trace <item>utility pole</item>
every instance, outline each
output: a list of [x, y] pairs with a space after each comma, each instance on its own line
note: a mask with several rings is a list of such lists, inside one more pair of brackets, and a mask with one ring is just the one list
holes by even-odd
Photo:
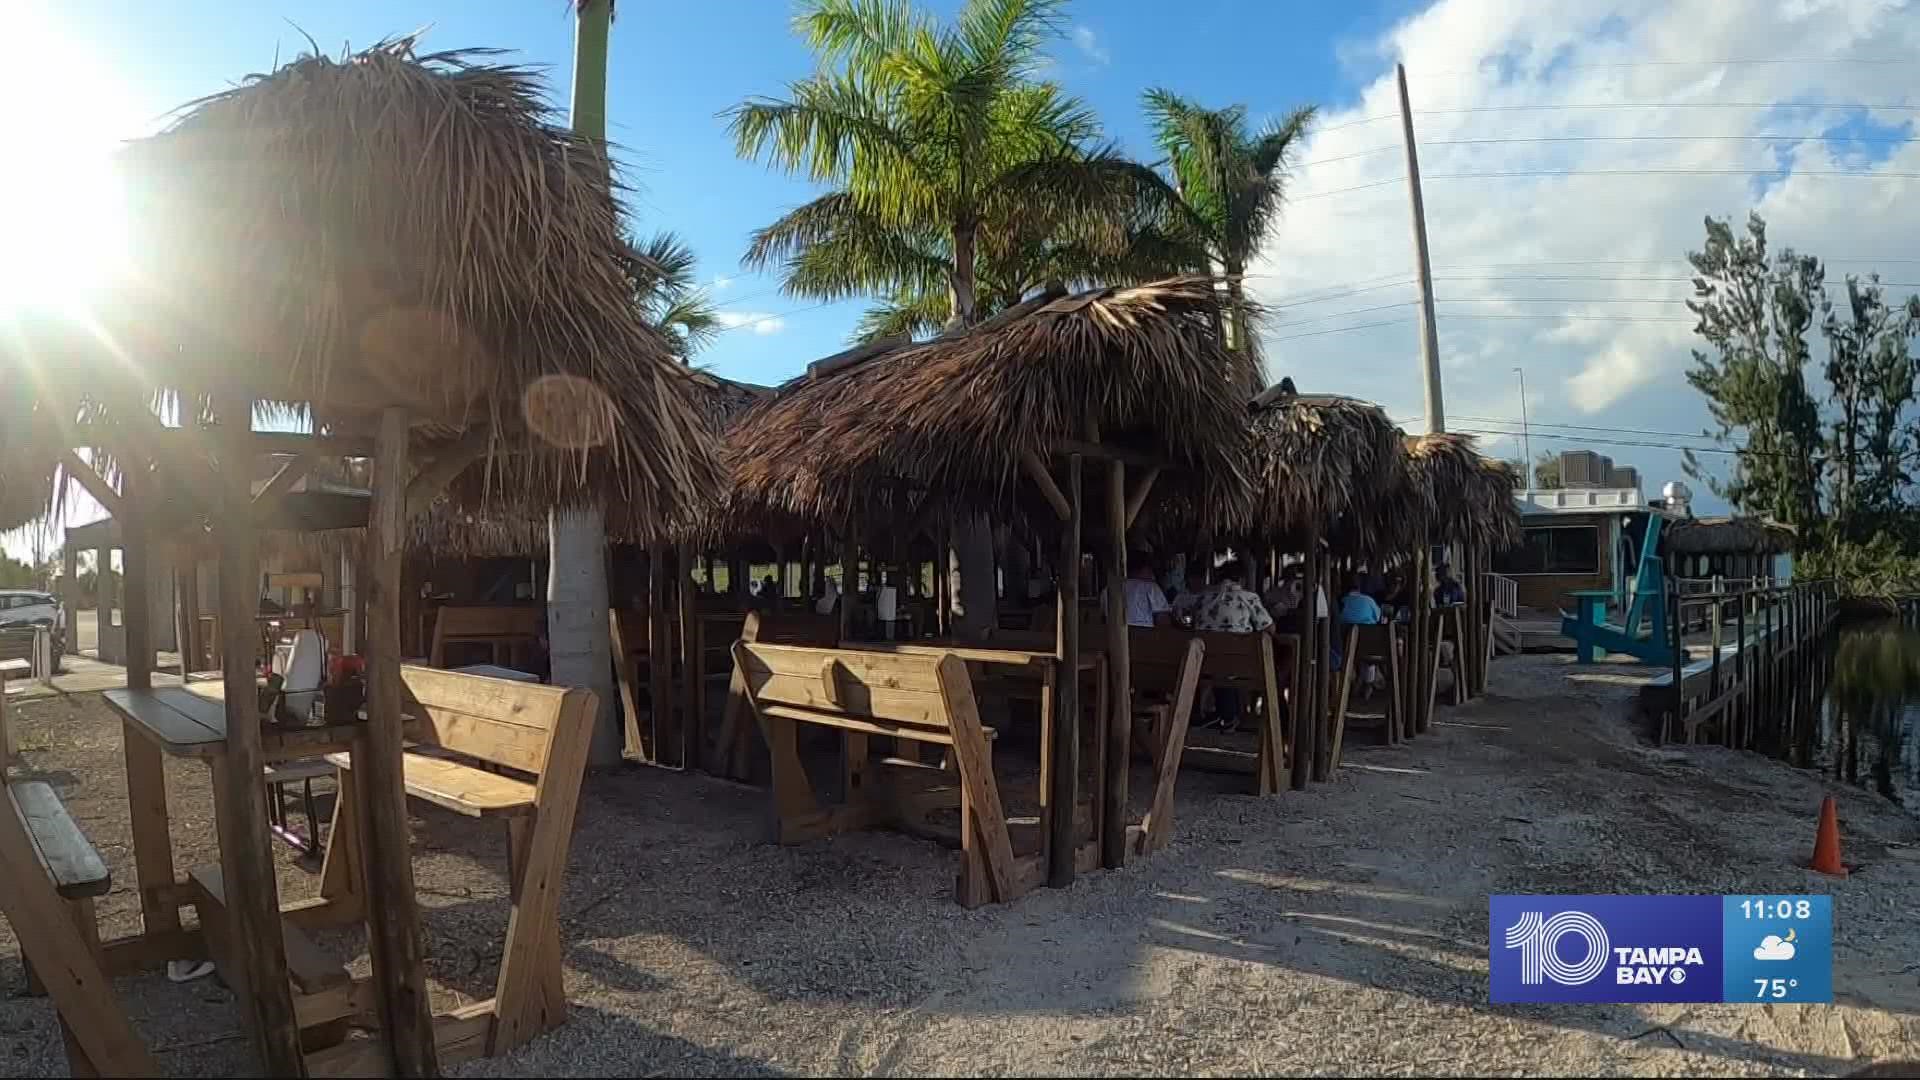
[[1524, 368], [1516, 366], [1513, 370], [1519, 376], [1520, 401], [1522, 416], [1522, 427], [1524, 462], [1523, 466], [1525, 487], [1529, 489], [1535, 487], [1534, 460], [1531, 450], [1525, 381], [1524, 376]]
[[1425, 409], [1428, 434], [1437, 434], [1446, 431], [1437, 346], [1437, 336], [1429, 252], [1420, 175], [1404, 65], [1396, 65], [1399, 97], [1412, 217], [1419, 298], [1421, 308], [1420, 335], [1425, 395]]

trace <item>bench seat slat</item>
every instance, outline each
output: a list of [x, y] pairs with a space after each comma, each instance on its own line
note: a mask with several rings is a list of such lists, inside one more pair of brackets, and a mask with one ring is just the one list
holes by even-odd
[[[408, 794], [465, 816], [476, 817], [525, 814], [531, 812], [535, 804], [535, 784], [490, 772], [450, 759], [409, 752], [402, 755], [404, 782]], [[342, 769], [351, 768], [349, 755], [333, 753], [327, 760]]]
[[36, 853], [60, 895], [67, 898], [104, 896], [111, 888], [110, 873], [98, 853], [73, 819], [50, 785], [41, 781], [21, 781], [5, 785], [14, 810], [34, 843]]

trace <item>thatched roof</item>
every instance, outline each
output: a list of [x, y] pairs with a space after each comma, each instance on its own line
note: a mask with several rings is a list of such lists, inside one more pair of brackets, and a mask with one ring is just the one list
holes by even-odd
[[485, 423], [493, 453], [461, 496], [532, 508], [596, 498], [623, 509], [636, 527], [659, 529], [720, 481], [713, 440], [690, 402], [689, 375], [639, 317], [620, 266], [624, 251], [604, 150], [560, 127], [531, 70], [486, 62], [486, 53], [414, 55], [411, 39], [399, 39], [338, 60], [309, 55], [186, 107], [167, 131], [127, 146], [118, 161], [129, 199], [130, 274], [97, 316], [104, 335], [152, 387], [197, 391], [234, 383], [341, 432], [364, 433], [379, 407], [408, 406], [423, 450]]
[[1435, 540], [1468, 542], [1498, 551], [1517, 543], [1521, 534], [1518, 509], [1513, 497], [1515, 480], [1510, 464], [1478, 453], [1473, 436], [1444, 433], [1406, 437], [1406, 454], [1418, 485], [1425, 488], [1432, 508], [1431, 535]]
[[973, 328], [920, 344], [885, 342], [821, 363], [742, 416], [728, 434], [738, 506], [756, 506], [816, 521], [842, 521], [855, 512], [871, 521], [901, 509], [894, 503], [906, 492], [932, 492], [954, 507], [1002, 511], [1011, 508], [1024, 454], [1051, 463], [1062, 444], [1085, 439], [1090, 419], [1098, 425], [1102, 443], [1154, 456], [1186, 472], [1181, 484], [1216, 494], [1198, 503], [1220, 513], [1237, 513], [1245, 481], [1244, 388], [1251, 383], [1251, 361], [1224, 348], [1214, 328], [1219, 296], [1206, 278], [1183, 278], [1132, 288], [1097, 289], [1069, 297], [1040, 296]]
[[1410, 485], [1399, 431], [1379, 406], [1350, 397], [1289, 393], [1285, 382], [1252, 402], [1250, 423], [1253, 440], [1253, 532], [1268, 541], [1303, 549], [1308, 536], [1316, 531], [1343, 553], [1369, 558], [1404, 551], [1418, 543], [1418, 525], [1427, 510], [1418, 500], [1420, 493]]
[[1784, 553], [1793, 550], [1795, 535], [1789, 527], [1760, 518], [1748, 517], [1706, 517], [1673, 522], [1665, 525], [1665, 543], [1669, 551], [1676, 554]]

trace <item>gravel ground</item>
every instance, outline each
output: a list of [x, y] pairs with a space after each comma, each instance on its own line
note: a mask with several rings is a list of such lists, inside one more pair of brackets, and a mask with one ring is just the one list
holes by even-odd
[[[1166, 1074], [1172, 1073], [1789, 1075], [1846, 1073], [1869, 1060], [1920, 1056], [1920, 822], [1858, 790], [1836, 788], [1854, 877], [1835, 882], [1804, 871], [1822, 779], [1745, 753], [1639, 745], [1627, 728], [1632, 668], [1577, 675], [1562, 656], [1501, 659], [1487, 700], [1441, 712], [1434, 732], [1403, 748], [1354, 745], [1334, 782], [1265, 801], [1235, 793], [1235, 778], [1184, 774], [1173, 848], [1124, 872], [1089, 874], [1068, 891], [1041, 890], [1012, 905], [965, 912], [951, 902], [954, 855], [928, 842], [871, 832], [788, 849], [761, 844], [765, 793], [706, 778], [635, 769], [589, 778], [563, 906], [570, 1021], [507, 1058], [462, 1065], [463, 1075]], [[1518, 892], [1832, 892], [1836, 909], [1836, 1006], [1497, 1006], [1486, 998], [1486, 894]], [[506, 920], [503, 835], [416, 803], [416, 860], [437, 1008], [490, 995]], [[100, 903], [104, 936], [131, 932], [137, 924], [116, 723], [96, 698], [79, 696], [17, 708], [29, 768], [54, 780], [115, 871], [115, 892]], [[210, 979], [180, 988], [153, 974], [116, 983], [122, 1001], [174, 1076], [245, 1074], [253, 1067], [228, 994]], [[60, 1075], [64, 1063], [49, 1004], [26, 997], [12, 933], [0, 937], [0, 1073]], [[174, 762], [169, 777], [178, 865], [212, 860], [211, 815], [204, 769]], [[312, 895], [318, 869], [282, 859], [283, 898]], [[361, 941], [343, 933], [322, 941], [364, 969]]]

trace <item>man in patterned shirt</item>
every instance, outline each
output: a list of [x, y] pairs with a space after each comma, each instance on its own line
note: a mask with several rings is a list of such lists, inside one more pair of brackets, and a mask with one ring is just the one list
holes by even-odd
[[[1215, 584], [1212, 590], [1200, 599], [1194, 613], [1194, 628], [1199, 631], [1245, 634], [1271, 631], [1275, 621], [1256, 595], [1243, 587], [1244, 573], [1241, 562], [1234, 558], [1214, 570]], [[1242, 693], [1239, 688], [1221, 686], [1214, 689], [1216, 715], [1221, 727], [1227, 730], [1236, 730], [1241, 715]]]

